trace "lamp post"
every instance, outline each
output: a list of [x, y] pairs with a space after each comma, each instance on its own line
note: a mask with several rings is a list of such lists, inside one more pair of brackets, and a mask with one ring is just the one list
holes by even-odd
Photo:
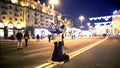
[[79, 19], [81, 21], [81, 25], [80, 28], [84, 28], [82, 25], [82, 21], [84, 20], [84, 16], [80, 16]]

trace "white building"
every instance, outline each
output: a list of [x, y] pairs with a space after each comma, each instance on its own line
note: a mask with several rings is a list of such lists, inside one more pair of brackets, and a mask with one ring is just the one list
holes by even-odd
[[95, 25], [93, 32], [97, 35], [110, 34], [112, 29], [111, 28], [111, 21], [109, 22], [102, 22], [94, 23]]

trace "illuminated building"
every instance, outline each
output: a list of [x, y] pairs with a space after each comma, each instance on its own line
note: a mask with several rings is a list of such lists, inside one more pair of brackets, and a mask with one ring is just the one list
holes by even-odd
[[94, 30], [93, 28], [93, 32], [96, 36], [97, 35], [110, 34], [112, 29], [111, 28], [111, 21], [107, 22], [98, 22], [94, 23], [95, 25]]
[[[52, 9], [51, 10], [51, 6], [44, 4], [46, 3], [41, 4], [38, 0], [38, 2], [36, 2], [33, 0], [0, 0], [0, 37], [3, 37], [7, 38], [16, 33], [18, 31], [16, 30], [22, 29], [23, 31], [26, 30], [30, 31], [32, 35], [35, 35], [35, 29], [42, 29], [40, 28], [48, 29], [51, 25], [52, 24], [56, 24], [57, 20], [56, 14], [57, 15], [60, 13], [56, 11]], [[52, 27], [53, 29], [56, 27]], [[54, 19], [54, 23], [53, 21]]]
[[120, 10], [118, 10], [112, 17], [112, 26], [113, 34], [115, 35], [119, 33], [120, 31]]

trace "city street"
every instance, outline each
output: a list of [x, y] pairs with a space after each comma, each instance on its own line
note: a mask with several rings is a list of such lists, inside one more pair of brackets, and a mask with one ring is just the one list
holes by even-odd
[[[105, 42], [105, 40], [99, 43], [95, 43], [104, 39], [104, 37], [95, 37], [93, 38], [81, 38], [74, 40], [72, 40], [68, 38], [65, 39], [65, 46], [63, 48], [63, 52], [68, 53], [70, 57], [70, 61], [64, 64], [59, 64], [57, 63], [51, 64], [51, 62], [49, 62], [51, 58], [54, 46], [53, 45], [53, 41], [49, 42], [48, 42], [47, 38], [46, 40], [41, 40], [40, 42], [36, 42], [36, 40], [31, 40], [29, 41], [29, 45], [28, 47], [23, 47], [23, 49], [21, 50], [17, 50], [17, 45], [16, 47], [17, 42], [13, 40], [14, 41], [1, 41], [0, 44], [0, 53], [1, 51], [0, 60], [1, 61], [0, 64], [1, 68], [51, 68], [49, 67], [58, 68], [92, 68], [118, 68], [120, 62], [117, 60], [120, 60], [120, 52], [119, 54], [120, 46], [120, 40], [112, 39], [107, 39]], [[24, 42], [23, 41], [23, 46], [24, 46]], [[90, 47], [86, 47], [89, 46], [90, 44]], [[39, 67], [42, 66], [44, 67]], [[46, 65], [47, 64], [49, 65]]]
[[108, 0], [110, 1], [104, 0], [0, 0], [0, 68], [120, 68], [120, 5], [119, 7], [120, 3], [118, 0]]

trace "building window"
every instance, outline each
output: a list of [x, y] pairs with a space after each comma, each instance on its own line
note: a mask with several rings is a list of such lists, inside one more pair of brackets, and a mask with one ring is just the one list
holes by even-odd
[[11, 10], [9, 13], [10, 14], [12, 14]]
[[11, 20], [12, 20], [12, 17], [8, 18]]
[[49, 19], [49, 17], [46, 17], [46, 19]]
[[44, 21], [42, 17], [41, 20], [42, 23]]
[[7, 17], [3, 16], [3, 20], [4, 19]]
[[7, 15], [7, 13], [8, 12], [4, 11], [1, 13]]
[[19, 10], [22, 11], [22, 9]]
[[35, 12], [35, 16], [37, 16], [37, 12]]
[[43, 26], [44, 24], [43, 23], [39, 24]]
[[19, 20], [22, 21], [22, 19]]
[[50, 18], [50, 20], [53, 20], [53, 18]]
[[15, 7], [15, 11], [19, 11], [19, 8]]
[[21, 16], [22, 16], [21, 12], [20, 15]]
[[14, 16], [20, 17], [19, 16], [16, 12], [15, 15]]
[[37, 22], [33, 23], [37, 25], [38, 23]]
[[12, 6], [9, 6], [9, 9], [12, 9]]
[[28, 19], [30, 16], [31, 15], [28, 15]]
[[48, 23], [48, 21], [45, 22]]
[[15, 18], [15, 21], [17, 21], [17, 18]]
[[1, 6], [1, 8], [6, 9], [8, 9], [5, 3], [4, 2]]

